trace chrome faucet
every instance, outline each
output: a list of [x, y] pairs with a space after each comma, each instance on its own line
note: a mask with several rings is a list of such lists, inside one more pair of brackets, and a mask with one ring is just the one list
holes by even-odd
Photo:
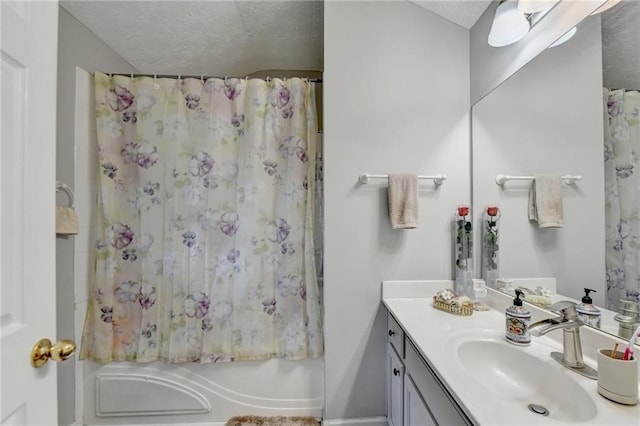
[[619, 313], [614, 316], [614, 320], [619, 323], [619, 328], [618, 333], [620, 337], [630, 339], [634, 331], [640, 324], [640, 303], [630, 300], [621, 299], [620, 302]]
[[563, 329], [563, 353], [557, 352], [552, 352], [551, 357], [566, 367], [586, 377], [597, 380], [597, 371], [584, 363], [583, 358], [579, 329], [584, 323], [578, 319], [576, 304], [569, 301], [560, 301], [550, 306], [549, 309], [559, 313], [560, 317], [546, 319], [529, 325], [530, 334], [534, 336], [540, 336], [554, 330]]

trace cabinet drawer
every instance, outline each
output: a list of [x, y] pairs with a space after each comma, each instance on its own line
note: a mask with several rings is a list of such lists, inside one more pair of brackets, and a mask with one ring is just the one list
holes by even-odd
[[387, 335], [390, 343], [394, 348], [403, 360], [405, 355], [404, 340], [404, 335], [403, 331], [391, 314], [388, 314], [388, 320]]

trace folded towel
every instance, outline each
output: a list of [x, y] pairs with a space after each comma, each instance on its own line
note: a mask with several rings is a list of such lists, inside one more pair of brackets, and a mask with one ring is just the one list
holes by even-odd
[[56, 234], [67, 235], [74, 235], [78, 234], [79, 229], [78, 218], [73, 208], [67, 207], [56, 207]]
[[546, 228], [555, 227], [559, 228], [563, 227], [563, 207], [561, 185], [561, 178], [558, 176], [536, 176], [531, 186], [529, 194], [528, 216], [530, 221], [538, 221], [538, 228]]
[[388, 178], [388, 206], [391, 223], [393, 229], [412, 229], [417, 227], [418, 223], [418, 206], [417, 183], [417, 175], [413, 174], [391, 174]]

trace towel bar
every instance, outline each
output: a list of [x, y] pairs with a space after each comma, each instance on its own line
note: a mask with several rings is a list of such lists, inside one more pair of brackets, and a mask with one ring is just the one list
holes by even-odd
[[73, 207], [74, 203], [74, 194], [71, 188], [65, 184], [57, 180], [56, 185], [56, 192], [64, 192], [67, 196], [69, 201], [68, 206], [69, 207]]
[[[532, 176], [514, 176], [498, 174], [495, 180], [497, 185], [501, 186], [505, 184], [506, 181], [513, 180], [532, 180], [536, 177]], [[561, 176], [561, 180], [567, 184], [570, 184], [582, 179], [582, 175], [565, 175]]]
[[[366, 185], [369, 181], [369, 179], [388, 179], [388, 175], [378, 174], [373, 174], [363, 173], [359, 175], [359, 182]], [[432, 176], [426, 176], [420, 175], [416, 177], [419, 179], [429, 179], [433, 180], [436, 185], [442, 184], [447, 178], [447, 176], [443, 174], [439, 174]]]

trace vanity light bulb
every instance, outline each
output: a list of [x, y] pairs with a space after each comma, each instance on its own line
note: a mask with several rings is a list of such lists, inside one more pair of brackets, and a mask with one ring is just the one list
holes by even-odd
[[506, 0], [497, 7], [488, 38], [488, 44], [493, 47], [500, 47], [512, 44], [523, 38], [529, 30], [530, 26], [529, 22], [523, 13], [518, 10], [517, 0]]

